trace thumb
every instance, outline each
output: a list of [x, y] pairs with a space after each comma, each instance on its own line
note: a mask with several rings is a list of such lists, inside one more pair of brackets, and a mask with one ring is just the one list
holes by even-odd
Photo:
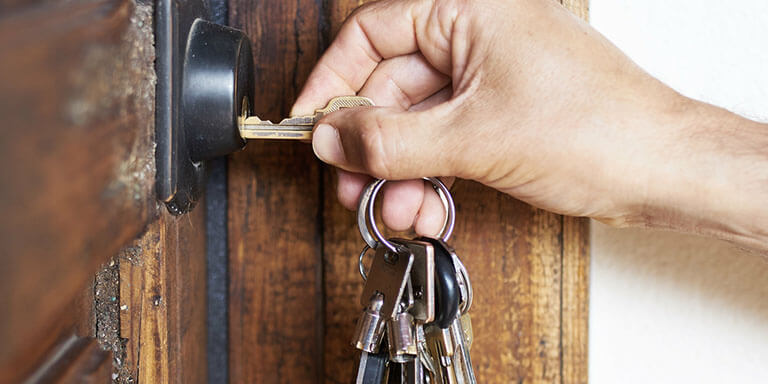
[[365, 173], [374, 177], [395, 180], [409, 179], [428, 176], [451, 176], [451, 172], [449, 136], [443, 135], [445, 128], [435, 123], [449, 120], [435, 116], [438, 112], [434, 109], [417, 112], [404, 112], [389, 108], [368, 107], [344, 109], [333, 113], [320, 120], [313, 134], [313, 149], [318, 158], [325, 162], [345, 170], [358, 173]]

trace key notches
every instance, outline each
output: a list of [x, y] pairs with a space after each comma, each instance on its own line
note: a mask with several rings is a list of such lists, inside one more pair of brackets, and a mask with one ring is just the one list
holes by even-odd
[[266, 120], [262, 120], [255, 116], [250, 116], [248, 110], [243, 108], [243, 115], [240, 119], [240, 134], [243, 139], [277, 139], [300, 140], [310, 140], [312, 136], [312, 132], [314, 125], [324, 116], [341, 109], [375, 105], [370, 98], [359, 96], [340, 96], [331, 99], [325, 108], [316, 110], [314, 114], [303, 116], [297, 116], [286, 118], [278, 123], [274, 123]]

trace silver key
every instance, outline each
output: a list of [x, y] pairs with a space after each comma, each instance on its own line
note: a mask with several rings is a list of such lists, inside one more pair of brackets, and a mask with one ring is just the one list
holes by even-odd
[[377, 352], [383, 336], [386, 319], [381, 316], [381, 309], [384, 302], [384, 297], [380, 292], [375, 292], [369, 300], [369, 303], [358, 320], [352, 342], [353, 347], [366, 352], [373, 353]]
[[424, 369], [420, 360], [416, 358], [406, 362], [402, 364], [401, 369], [401, 377], [400, 382], [407, 384], [424, 384], [426, 380]]
[[414, 302], [409, 311], [413, 316], [417, 324], [425, 324], [433, 321], [435, 316], [435, 283], [434, 279], [435, 269], [435, 263], [434, 248], [432, 244], [423, 241], [415, 240], [392, 239], [391, 241], [404, 246], [408, 248], [414, 256], [414, 261], [410, 275], [410, 283], [414, 293]]
[[385, 247], [377, 247], [360, 300], [360, 305], [364, 307], [368, 306], [370, 298], [377, 292], [383, 294], [383, 301], [380, 312], [385, 319], [391, 319], [398, 311], [398, 306], [401, 301], [410, 274], [414, 259], [414, 256], [407, 248], [400, 246], [397, 254], [391, 252]]
[[393, 318], [387, 321], [387, 333], [390, 355], [390, 361], [398, 363], [404, 363], [408, 361], [415, 360], [417, 356], [418, 350], [417, 342], [415, 332], [415, 324], [412, 315], [406, 311], [402, 311]]
[[418, 351], [418, 357], [422, 364], [425, 370], [425, 376], [434, 380], [435, 370], [436, 372], [436, 366], [432, 355], [429, 353], [426, 341], [425, 331], [423, 326], [418, 326], [416, 332]]
[[428, 350], [435, 363], [435, 379], [437, 383], [448, 384], [458, 384], [454, 365], [455, 347], [454, 341], [451, 332], [450, 327], [445, 329], [440, 328], [434, 325], [428, 325], [425, 329], [426, 338]]
[[472, 366], [469, 350], [472, 342], [471, 316], [467, 313], [458, 317], [450, 327], [451, 335], [455, 350], [453, 360], [453, 368], [458, 384], [477, 384]]

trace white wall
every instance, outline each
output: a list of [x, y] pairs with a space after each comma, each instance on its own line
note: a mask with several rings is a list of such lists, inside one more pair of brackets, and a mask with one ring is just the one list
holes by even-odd
[[[725, 242], [671, 233], [613, 229], [593, 222], [590, 317], [590, 381], [597, 384], [630, 383], [768, 383], [768, 263], [765, 258], [739, 250]], [[757, 120], [768, 121], [768, 0], [590, 0], [591, 23], [649, 72], [685, 95], [712, 103]]]

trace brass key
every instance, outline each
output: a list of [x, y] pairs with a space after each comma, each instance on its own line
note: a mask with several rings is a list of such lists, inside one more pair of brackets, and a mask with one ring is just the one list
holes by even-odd
[[292, 117], [287, 118], [276, 124], [270, 121], [264, 121], [255, 116], [245, 116], [241, 120], [239, 129], [241, 137], [248, 139], [280, 139], [303, 140], [310, 140], [312, 136], [312, 130], [317, 121], [325, 115], [339, 110], [343, 108], [348, 108], [364, 106], [374, 106], [373, 102], [369, 98], [358, 96], [342, 96], [331, 99], [325, 108], [317, 110], [312, 115]]

